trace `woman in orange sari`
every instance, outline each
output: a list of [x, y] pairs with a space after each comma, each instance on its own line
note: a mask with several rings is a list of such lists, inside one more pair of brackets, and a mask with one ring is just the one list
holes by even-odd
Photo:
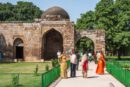
[[105, 60], [103, 52], [101, 50], [100, 57], [99, 58], [97, 67], [96, 72], [98, 74], [104, 74], [104, 70], [106, 63], [105, 65]]

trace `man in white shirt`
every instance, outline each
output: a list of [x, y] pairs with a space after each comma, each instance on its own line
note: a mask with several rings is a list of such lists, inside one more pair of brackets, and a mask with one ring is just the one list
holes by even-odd
[[71, 77], [75, 77], [76, 75], [76, 69], [77, 59], [76, 54], [73, 53], [70, 58], [71, 67], [71, 71], [70, 75]]

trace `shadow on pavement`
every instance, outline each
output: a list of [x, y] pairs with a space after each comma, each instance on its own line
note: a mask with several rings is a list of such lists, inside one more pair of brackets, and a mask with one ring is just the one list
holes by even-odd
[[90, 77], [86, 77], [89, 78], [98, 78], [100, 76], [88, 76]]

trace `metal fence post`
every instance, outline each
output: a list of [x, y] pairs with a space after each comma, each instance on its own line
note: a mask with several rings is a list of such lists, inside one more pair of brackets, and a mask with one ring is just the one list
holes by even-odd
[[18, 79], [17, 83], [17, 87], [19, 87], [19, 72], [17, 75], [17, 81]]
[[41, 75], [41, 79], [42, 83], [41, 81], [41, 87], [44, 87], [43, 76], [44, 74]]

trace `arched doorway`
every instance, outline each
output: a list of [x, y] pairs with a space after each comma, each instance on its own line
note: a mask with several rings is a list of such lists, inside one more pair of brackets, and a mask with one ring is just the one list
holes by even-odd
[[57, 52], [59, 49], [62, 53], [63, 51], [63, 40], [62, 36], [59, 32], [54, 29], [53, 29], [51, 30], [50, 30], [43, 36], [42, 41], [42, 46], [43, 44], [42, 49], [42, 54], [43, 52], [42, 57], [46, 60], [57, 58]]
[[1, 50], [0, 52], [0, 60], [2, 60], [3, 56], [3, 52]]
[[3, 60], [1, 59], [5, 57], [3, 54], [5, 53], [7, 46], [5, 38], [3, 34], [0, 34], [0, 60]]
[[18, 38], [14, 40], [14, 58], [15, 58], [19, 60], [23, 60], [24, 58], [24, 44], [22, 39]]
[[89, 38], [87, 37], [84, 37], [80, 38], [77, 42], [75, 46], [75, 48], [77, 51], [81, 51], [87, 53], [93, 53], [95, 48], [94, 46], [94, 42]]

